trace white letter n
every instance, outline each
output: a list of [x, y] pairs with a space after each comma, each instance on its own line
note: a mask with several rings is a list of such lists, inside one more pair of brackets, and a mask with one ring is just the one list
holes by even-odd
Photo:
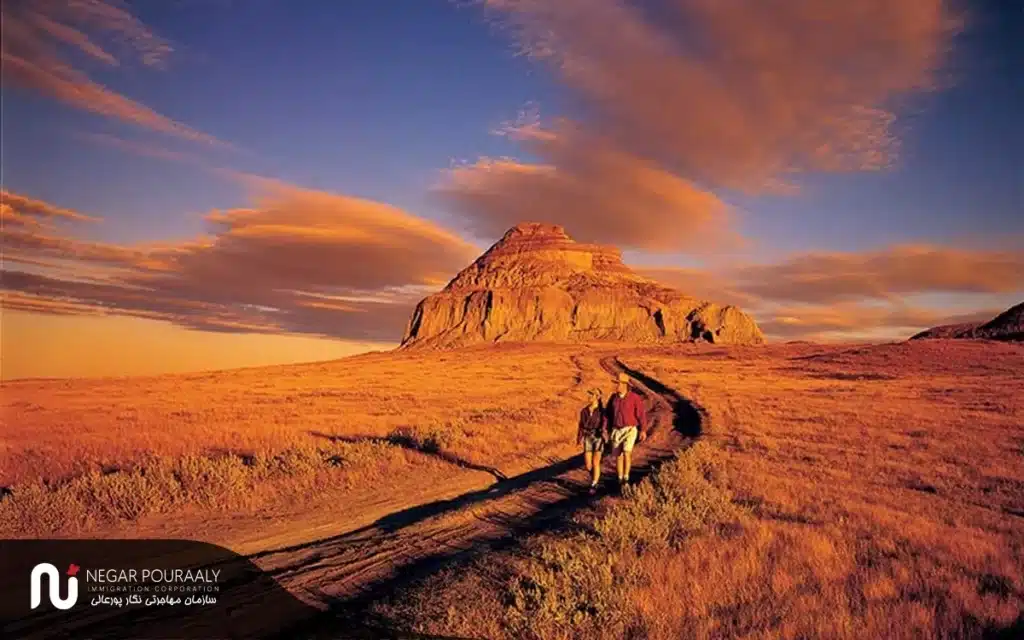
[[71, 576], [68, 581], [68, 596], [62, 600], [59, 593], [59, 572], [54, 565], [47, 563], [40, 563], [33, 568], [30, 578], [30, 603], [31, 609], [37, 608], [41, 602], [41, 586], [42, 576], [46, 575], [49, 579], [49, 598], [55, 607], [62, 610], [70, 609], [77, 600], [78, 591], [77, 587], [78, 579]]

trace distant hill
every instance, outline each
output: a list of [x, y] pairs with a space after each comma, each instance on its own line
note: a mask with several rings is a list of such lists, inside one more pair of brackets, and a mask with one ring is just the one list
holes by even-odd
[[911, 339], [984, 339], [1010, 341], [1024, 341], [1024, 301], [1010, 308], [986, 323], [976, 324], [968, 323], [937, 326], [912, 336]]
[[634, 273], [623, 263], [618, 248], [574, 242], [557, 224], [523, 223], [509, 230], [506, 235], [460, 273], [441, 291], [422, 300], [413, 313], [402, 343], [403, 348], [443, 349], [473, 344], [503, 342], [567, 342], [614, 341], [638, 344], [706, 341], [721, 344], [762, 344], [763, 335], [753, 319], [736, 307], [697, 299]]

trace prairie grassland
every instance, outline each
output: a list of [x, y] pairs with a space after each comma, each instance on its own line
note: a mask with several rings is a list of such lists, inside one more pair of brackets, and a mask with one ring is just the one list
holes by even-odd
[[399, 626], [432, 633], [494, 638], [632, 638], [731, 637], [956, 638], [1021, 633], [1024, 620], [1024, 346], [995, 343], [939, 341], [857, 347], [784, 345], [762, 348], [693, 348], [628, 350], [619, 354], [624, 362], [699, 402], [711, 415], [703, 440], [647, 481], [633, 499], [605, 498], [594, 511], [578, 514], [569, 533], [537, 535], [518, 546], [433, 577], [375, 608], [377, 614]]
[[367, 354], [332, 362], [138, 378], [16, 381], [3, 384], [0, 438], [0, 536], [73, 535], [152, 514], [255, 513], [272, 502], [313, 500], [370, 483], [386, 492], [403, 469], [416, 468], [421, 483], [475, 465], [506, 469], [540, 464], [568, 448], [576, 410], [584, 399], [583, 383], [605, 377], [595, 362], [585, 363], [573, 354], [578, 350], [510, 345], [476, 352]]

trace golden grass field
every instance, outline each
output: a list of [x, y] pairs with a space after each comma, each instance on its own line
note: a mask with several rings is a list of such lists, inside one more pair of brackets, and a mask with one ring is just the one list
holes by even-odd
[[1008, 638], [1022, 630], [1024, 587], [1024, 348], [1007, 344], [941, 341], [845, 348], [774, 346], [762, 349], [668, 349], [621, 351], [622, 361], [699, 402], [712, 418], [700, 443], [667, 466], [631, 500], [607, 499], [595, 512], [578, 515], [578, 533], [537, 536], [505, 552], [428, 579], [427, 584], [377, 606], [378, 613], [396, 625], [423, 631], [487, 638], [680, 638], [684, 637], [881, 638], [979, 637], [1002, 630]]
[[513, 345], [483, 352], [370, 354], [324, 363], [133, 378], [16, 381], [3, 383], [0, 441], [0, 485], [8, 496], [0, 502], [0, 535], [7, 537], [96, 535], [131, 531], [131, 522], [154, 515], [198, 517], [229, 512], [238, 518], [258, 514], [277, 503], [337, 504], [354, 492], [384, 493], [411, 469], [417, 484], [454, 474], [467, 465], [513, 470], [535, 466], [571, 452], [569, 438], [551, 424], [571, 422], [584, 398], [583, 380], [601, 375], [596, 362], [582, 363], [570, 349], [519, 348]]
[[609, 497], [574, 515], [575, 526], [518, 540], [516, 545], [440, 572], [373, 607], [379, 618], [412, 630], [485, 638], [874, 637], [977, 637], [1021, 626], [1024, 596], [1024, 346], [972, 341], [924, 341], [870, 346], [772, 345], [765, 347], [504, 346], [435, 353], [371, 354], [325, 363], [131, 379], [19, 381], [4, 384], [0, 472], [0, 536], [116, 535], [166, 517], [196, 523], [217, 514], [231, 514], [238, 526], [286, 502], [297, 512], [346, 503], [368, 488], [377, 494], [401, 494], [414, 484], [441, 483], [484, 467], [504, 473], [541, 466], [574, 453], [575, 416], [588, 386], [612, 387], [598, 361], [609, 354], [699, 404], [708, 414], [700, 442], [646, 480], [632, 499]]

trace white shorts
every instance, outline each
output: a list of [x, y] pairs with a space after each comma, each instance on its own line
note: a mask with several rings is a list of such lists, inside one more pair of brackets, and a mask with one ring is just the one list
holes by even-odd
[[613, 448], [617, 449], [620, 448], [626, 452], [631, 452], [637, 439], [638, 433], [636, 425], [627, 427], [617, 428], [611, 431], [610, 438]]

